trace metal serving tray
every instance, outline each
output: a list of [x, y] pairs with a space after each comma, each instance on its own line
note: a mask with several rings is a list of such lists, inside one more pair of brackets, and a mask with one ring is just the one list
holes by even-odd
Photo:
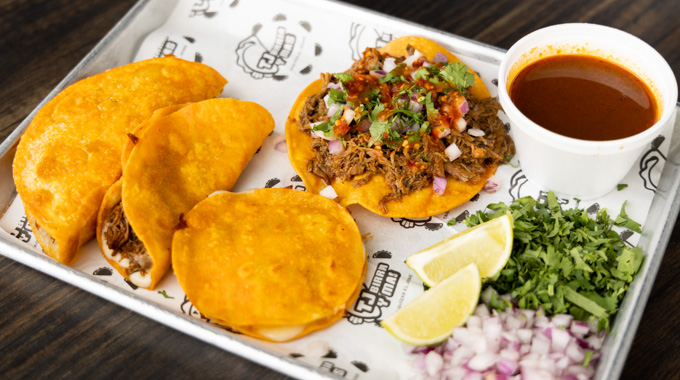
[[[407, 363], [387, 363], [399, 369], [397, 373], [367, 371], [365, 363], [352, 371], [336, 362], [295, 359], [289, 352], [301, 349], [295, 346], [270, 344], [234, 334], [194, 317], [182, 310], [170, 307], [121, 285], [111, 283], [89, 272], [60, 264], [22, 245], [8, 231], [0, 234], [0, 254], [113, 302], [201, 340], [296, 378], [329, 378], [344, 377], [365, 378], [406, 377]], [[157, 0], [140, 0], [128, 13], [59, 84], [0, 146], [0, 215], [8, 213], [16, 197], [11, 166], [17, 142], [39, 108], [67, 86], [84, 77], [143, 58], [157, 44], [159, 54], [166, 52], [193, 57], [211, 65], [211, 49], [192, 50], [191, 40], [180, 50], [181, 41], [172, 41], [171, 33], [160, 46], [150, 36], [183, 9], [193, 31], [201, 37], [218, 34], [222, 43], [238, 45], [249, 39], [247, 34], [237, 35], [229, 25], [218, 31], [210, 20], [219, 12], [235, 12], [233, 3], [215, 10], [211, 1]], [[680, 148], [678, 140], [679, 118], [663, 143], [650, 149], [664, 166], [656, 175], [644, 213], [636, 218], [644, 221], [642, 234], [636, 237], [645, 254], [643, 267], [628, 291], [610, 334], [605, 340], [595, 379], [617, 378], [622, 370], [674, 225], [679, 210], [678, 191], [680, 184]], [[445, 46], [480, 73], [491, 92], [495, 95], [495, 71], [504, 54], [504, 50], [366, 10], [331, 1], [293, 0], [280, 1], [253, 0], [242, 6], [266, 9], [272, 23], [282, 21], [290, 8], [310, 17], [333, 14], [333, 19], [345, 19], [351, 52], [361, 51], [368, 43], [378, 43], [398, 35], [419, 35], [433, 39]], [[229, 68], [229, 86], [249, 76], [248, 85], [236, 85], [227, 95], [255, 101], [262, 100], [276, 119], [279, 136], [293, 101], [302, 88], [322, 71], [343, 70], [352, 62], [349, 54], [338, 60], [331, 52], [331, 59], [309, 60], [315, 64], [284, 71], [249, 70], [245, 66]], [[475, 204], [469, 204], [433, 219], [384, 221], [353, 208], [361, 229], [373, 223], [397, 224], [415, 238], [429, 234], [420, 245], [449, 233], [441, 222], [483, 208], [488, 203], [513, 200], [512, 189], [495, 195], [482, 194]], [[348, 51], [346, 41], [340, 40], [332, 22], [310, 24], [295, 20], [299, 29], [300, 46], [306, 46], [306, 53], [285, 56], [279, 51], [279, 58], [293, 60], [310, 58], [304, 54], [320, 55], [321, 46], [342, 45]], [[368, 262], [379, 270], [395, 276], [394, 288], [416, 284], [404, 267], [388, 266], [377, 250]], [[373, 350], [401, 351], [400, 343], [390, 337], [378, 343]], [[511, 183], [518, 179], [522, 169], [502, 168], [498, 171]], [[624, 193], [604, 196], [599, 203], [619, 205]], [[392, 311], [415, 296], [403, 292], [400, 300], [393, 299]], [[259, 22], [244, 25], [252, 30], [251, 41], [261, 42], [257, 37]], [[414, 251], [393, 249], [397, 262]], [[237, 187], [248, 188], [253, 180], [239, 180]], [[333, 344], [338, 335], [319, 333]], [[274, 135], [271, 147], [282, 141]], [[313, 37], [303, 33], [315, 27]], [[287, 79], [289, 84], [282, 91], [280, 84]], [[439, 235], [431, 235], [427, 230], [439, 230]], [[258, 176], [249, 168], [249, 178]], [[376, 325], [367, 327], [382, 333]], [[368, 285], [378, 277], [367, 278]], [[275, 92], [276, 98], [264, 94]], [[314, 44], [316, 38], [324, 43]]]

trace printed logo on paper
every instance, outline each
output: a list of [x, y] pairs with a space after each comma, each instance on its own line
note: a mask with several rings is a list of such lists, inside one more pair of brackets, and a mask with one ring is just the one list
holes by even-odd
[[168, 55], [170, 55], [187, 60], [201, 63], [203, 60], [203, 56], [195, 47], [195, 37], [187, 36], [168, 35], [159, 47], [155, 56], [156, 57], [162, 57]]
[[651, 144], [651, 148], [646, 152], [645, 152], [640, 160], [639, 167], [639, 175], [643, 181], [643, 185], [645, 189], [655, 192], [657, 188], [658, 181], [662, 170], [654, 170], [657, 166], [662, 167], [666, 160], [665, 156], [659, 149], [665, 140], [665, 136], [659, 136], [653, 140]]
[[[323, 50], [320, 44], [305, 40], [313, 36], [311, 23], [304, 20], [290, 20], [285, 14], [278, 14], [270, 22], [258, 23], [253, 26], [249, 36], [239, 42], [235, 52], [238, 66], [255, 79], [262, 79], [269, 78], [280, 81], [287, 79], [291, 73], [306, 75], [313, 71], [313, 62], [304, 61], [301, 57], [315, 57], [321, 55]], [[303, 49], [311, 50], [303, 53]]]
[[369, 285], [363, 284], [361, 292], [353, 307], [347, 311], [346, 317], [350, 323], [357, 325], [367, 323], [372, 323], [378, 325], [382, 318], [383, 310], [391, 305], [390, 299], [395, 295], [397, 285], [401, 275], [398, 271], [392, 270], [388, 264], [380, 262], [377, 266], [374, 272]]
[[359, 23], [352, 23], [350, 31], [350, 39], [349, 43], [352, 53], [352, 58], [355, 60], [361, 59], [363, 51], [368, 47], [379, 48], [383, 47], [394, 38], [392, 33], [388, 33]]

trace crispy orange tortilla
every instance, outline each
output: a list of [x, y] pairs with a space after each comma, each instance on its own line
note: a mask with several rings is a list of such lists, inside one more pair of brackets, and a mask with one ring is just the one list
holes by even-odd
[[154, 123], [157, 119], [168, 115], [186, 106], [186, 104], [178, 104], [158, 109], [152, 114], [151, 118], [140, 124], [132, 131], [128, 133], [128, 137], [123, 146], [121, 158], [121, 167], [125, 167], [130, 154], [134, 146], [148, 126]]
[[38, 112], [22, 137], [14, 159], [13, 174], [15, 183], [34, 233], [46, 253], [59, 262], [68, 263], [75, 257], [79, 247], [94, 236], [96, 216], [104, 194], [121, 174], [121, 153], [123, 145], [128, 138], [126, 134], [152, 115], [155, 110], [170, 105], [197, 101], [218, 96], [227, 82], [217, 71], [205, 65], [168, 56], [125, 65], [76, 82], [59, 93]]
[[339, 319], [355, 300], [363, 281], [366, 260], [360, 233], [352, 217], [345, 208], [322, 196], [290, 189], [260, 189], [244, 193], [223, 193], [214, 195], [200, 203], [185, 216], [186, 227], [176, 232], [173, 241], [172, 266], [178, 280], [192, 304], [204, 315], [212, 320], [258, 338], [273, 340], [258, 332], [266, 328], [299, 328], [296, 337], [327, 326]]
[[255, 103], [231, 99], [217, 98], [190, 104], [173, 113], [157, 119], [148, 126], [131, 152], [124, 170], [121, 197], [124, 211], [133, 230], [144, 244], [152, 259], [153, 265], [150, 271], [151, 285], [147, 287], [151, 290], [169, 269], [172, 236], [182, 214], [186, 213], [196, 204], [216, 190], [230, 190], [263, 141], [274, 130], [274, 120], [266, 109]]
[[[399, 200], [387, 202], [387, 213], [383, 213], [379, 205], [380, 200], [391, 192], [383, 175], [376, 175], [367, 184], [355, 188], [352, 183], [336, 179], [330, 184], [338, 195], [336, 199], [343, 206], [359, 204], [374, 213], [390, 217], [408, 217], [412, 218], [432, 216], [449, 210], [467, 201], [479, 192], [485, 184], [487, 179], [495, 173], [496, 166], [488, 167], [486, 176], [477, 182], [461, 182], [448, 179], [444, 195], [436, 194], [431, 187], [413, 192]], [[297, 98], [286, 122], [286, 138], [290, 162], [303, 181], [308, 191], [318, 193], [327, 186], [321, 178], [307, 171], [307, 162], [315, 157], [311, 146], [313, 138], [299, 128], [299, 116], [307, 98], [321, 91], [323, 85], [320, 79], [311, 83]], [[461, 61], [444, 48], [432, 41], [421, 37], [403, 37], [392, 41], [379, 50], [383, 53], [388, 53], [393, 56], [407, 56], [406, 47], [410, 45], [422, 53], [431, 61], [437, 52], [445, 54], [451, 62]], [[490, 94], [477, 74], [468, 68], [475, 77], [475, 85], [467, 90], [479, 99], [488, 98]]]

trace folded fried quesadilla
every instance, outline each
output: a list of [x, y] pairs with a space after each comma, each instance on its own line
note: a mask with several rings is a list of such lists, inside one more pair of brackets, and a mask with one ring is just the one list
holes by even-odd
[[205, 65], [168, 56], [124, 65], [79, 81], [66, 88], [46, 104], [36, 115], [22, 136], [15, 155], [13, 167], [14, 180], [32, 229], [43, 250], [50, 256], [61, 263], [71, 262], [82, 244], [94, 237], [97, 213], [105, 192], [121, 175], [121, 153], [123, 145], [128, 139], [127, 133], [149, 118], [156, 109], [176, 104], [200, 101], [218, 96], [227, 82], [217, 71]]
[[100, 209], [97, 224], [97, 238], [105, 259], [127, 279], [139, 287], [152, 289], [170, 268], [172, 235], [182, 223], [182, 216], [196, 204], [218, 190], [230, 190], [263, 141], [274, 130], [274, 120], [266, 109], [255, 103], [231, 99], [217, 98], [190, 104], [164, 116], [154, 118], [132, 139], [136, 141], [127, 159], [121, 180], [107, 192]]

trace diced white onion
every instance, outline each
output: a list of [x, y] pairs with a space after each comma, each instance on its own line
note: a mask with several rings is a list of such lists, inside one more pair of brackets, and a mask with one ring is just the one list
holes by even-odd
[[328, 116], [332, 116], [336, 114], [334, 113], [337, 113], [341, 106], [339, 103], [334, 103], [328, 107], [328, 111], [327, 114]]
[[345, 92], [344, 91], [344, 89], [341, 83], [328, 82], [327, 87], [329, 89], [333, 89], [337, 90]]
[[328, 141], [329, 151], [332, 155], [339, 154], [345, 151], [345, 148], [341, 140], [337, 139], [333, 140]]
[[[468, 130], [467, 128], [467, 133], [475, 137], [480, 137], [485, 135], [485, 133], [483, 130], [475, 128], [469, 128]], [[464, 121], [464, 120], [462, 117], [461, 119]]]
[[324, 132], [320, 130], [316, 130], [318, 131], [312, 131], [312, 134], [316, 137], [321, 138], [325, 140], [330, 141], [338, 140], [338, 137], [334, 135], [328, 136], [326, 136]]
[[457, 146], [455, 143], [451, 143], [445, 150], [445, 154], [446, 154], [450, 161], [453, 161], [459, 157], [462, 153], [462, 152]]
[[354, 118], [356, 113], [353, 109], [347, 108], [346, 108], [343, 114], [343, 117], [346, 122], [348, 124], [352, 122]]
[[461, 132], [461, 133], [465, 131], [467, 127], [467, 123], [465, 119], [462, 116], [454, 121], [454, 125], [456, 126], [457, 131]]
[[393, 57], [389, 57], [384, 59], [383, 67], [383, 71], [384, 71], [387, 73], [391, 72], [397, 66], [394, 58]]
[[408, 65], [406, 66], [412, 67], [414, 61], [415, 61], [419, 58], [424, 56], [422, 53], [415, 49], [414, 54], [413, 54], [405, 59], [405, 61], [404, 62]]

